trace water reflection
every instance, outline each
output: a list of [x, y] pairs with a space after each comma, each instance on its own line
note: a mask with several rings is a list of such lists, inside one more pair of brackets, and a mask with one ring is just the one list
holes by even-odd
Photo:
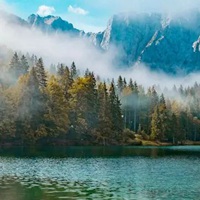
[[183, 155], [184, 156], [189, 155], [196, 156], [200, 156], [200, 146], [192, 146], [158, 147], [55, 147], [49, 146], [51, 147], [21, 147], [11, 148], [5, 149], [7, 148], [1, 148], [0, 150], [0, 154], [1, 156], [18, 157], [40, 157], [61, 158], [72, 157], [76, 158], [89, 157], [128, 157], [139, 156], [157, 158], [155, 157], [170, 156], [174, 156], [178, 155], [179, 156]]
[[44, 200], [67, 199], [114, 199], [112, 200], [123, 199], [168, 199], [172, 200], [179, 199], [198, 199], [200, 195], [200, 170], [199, 166], [200, 158], [199, 153], [200, 147], [189, 147], [145, 148], [136, 148], [132, 147], [120, 148], [112, 147], [114, 148], [70, 147], [72, 148], [58, 149], [53, 148], [49, 150], [45, 149], [29, 149], [1, 150], [0, 163], [0, 199], [5, 200]]

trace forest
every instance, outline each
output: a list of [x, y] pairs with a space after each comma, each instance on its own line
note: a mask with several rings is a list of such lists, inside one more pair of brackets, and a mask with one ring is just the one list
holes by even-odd
[[120, 75], [117, 79], [104, 81], [99, 76], [88, 70], [82, 73], [77, 69], [74, 61], [69, 67], [63, 64], [53, 65], [49, 67], [44, 66], [43, 59], [29, 54], [25, 56], [20, 53], [14, 52], [8, 64], [2, 63], [0, 65], [1, 72], [0, 79], [0, 144], [9, 143], [17, 145], [53, 144], [58, 145], [142, 145], [143, 141], [162, 142], [173, 144], [181, 144], [185, 141], [200, 141], [200, 85], [196, 82], [193, 86], [189, 86], [185, 88], [182, 86], [162, 89], [158, 86], [154, 85], [148, 88], [145, 88], [132, 79], [128, 80]]

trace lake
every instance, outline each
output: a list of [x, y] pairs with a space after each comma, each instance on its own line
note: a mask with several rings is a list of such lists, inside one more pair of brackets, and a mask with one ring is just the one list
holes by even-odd
[[55, 148], [51, 147], [41, 148], [24, 148], [0, 149], [0, 200], [39, 200], [76, 199], [106, 199], [121, 200], [125, 199], [154, 200], [167, 199], [165, 200], [200, 199], [200, 146], [183, 146], [179, 147], [79, 147]]

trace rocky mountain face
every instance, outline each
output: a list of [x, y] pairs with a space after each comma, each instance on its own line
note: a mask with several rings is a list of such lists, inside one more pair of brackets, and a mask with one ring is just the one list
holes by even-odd
[[[188, 73], [194, 71], [200, 70], [200, 12], [195, 12], [192, 16], [188, 17], [177, 16], [172, 18], [158, 14], [142, 14], [134, 15], [128, 14], [115, 15], [109, 22], [106, 30], [102, 33], [103, 35], [102, 39], [98, 43], [101, 48], [107, 51], [114, 45], [117, 46], [121, 54], [118, 58], [121, 63], [130, 66], [136, 63], [144, 63], [152, 69], [164, 71], [168, 73]], [[97, 33], [96, 38], [100, 37]]]
[[49, 16], [42, 17], [38, 15], [33, 14], [28, 17], [28, 22], [31, 26], [33, 28], [38, 28], [45, 32], [60, 32], [69, 33], [76, 36], [80, 34], [81, 31], [77, 29], [74, 28], [72, 24], [62, 19], [60, 18], [62, 17], [53, 16], [49, 15]]
[[88, 38], [96, 47], [104, 51], [113, 51], [113, 46], [117, 47], [119, 53], [115, 60], [119, 64], [124, 67], [125, 66], [129, 67], [136, 63], [143, 63], [155, 70], [160, 70], [169, 73], [188, 73], [200, 70], [200, 13], [196, 11], [189, 15], [172, 17], [159, 14], [136, 14], [130, 13], [115, 15], [109, 21], [105, 31], [98, 33], [86, 33], [73, 27], [73, 25], [64, 20], [59, 17], [51, 16], [42, 17], [34, 14], [30, 15], [27, 21], [13, 15], [9, 19], [9, 23], [15, 23], [32, 28], [37, 28], [47, 33], [56, 33], [54, 32], [70, 33], [72, 36]]

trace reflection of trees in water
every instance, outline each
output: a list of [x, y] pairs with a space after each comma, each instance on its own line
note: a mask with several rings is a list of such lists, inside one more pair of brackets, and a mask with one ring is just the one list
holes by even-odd
[[0, 183], [0, 199], [5, 200], [56, 200], [62, 198], [73, 198], [71, 199], [80, 198], [78, 199], [85, 198], [90, 198], [92, 199], [96, 197], [104, 197], [113, 196], [112, 192], [106, 189], [105, 185], [103, 184], [93, 182], [79, 182], [77, 181], [73, 182], [50, 180], [32, 180], [27, 178], [7, 177], [2, 177]]

